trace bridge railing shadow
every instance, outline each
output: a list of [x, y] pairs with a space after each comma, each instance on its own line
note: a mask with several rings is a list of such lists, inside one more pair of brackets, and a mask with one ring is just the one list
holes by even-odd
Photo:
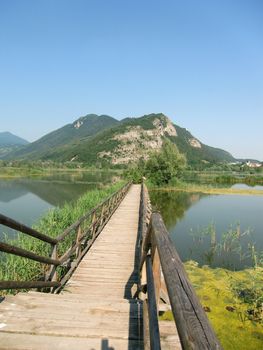
[[115, 350], [115, 348], [110, 346], [109, 345], [109, 340], [107, 339], [102, 339], [101, 344], [101, 350]]

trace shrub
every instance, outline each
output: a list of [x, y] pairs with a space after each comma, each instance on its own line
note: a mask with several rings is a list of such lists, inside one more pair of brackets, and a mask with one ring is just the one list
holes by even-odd
[[179, 152], [175, 144], [168, 140], [165, 140], [162, 148], [160, 152], [156, 152], [152, 153], [149, 159], [145, 165], [145, 174], [148, 179], [154, 184], [158, 186], [168, 184], [172, 181], [170, 180], [180, 177], [181, 174], [186, 165], [186, 159], [184, 155]]

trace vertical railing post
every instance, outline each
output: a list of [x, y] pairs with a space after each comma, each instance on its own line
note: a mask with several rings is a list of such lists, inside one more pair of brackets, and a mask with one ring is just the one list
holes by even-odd
[[160, 259], [157, 247], [156, 246], [154, 237], [152, 237], [151, 255], [152, 261], [153, 276], [154, 278], [155, 291], [156, 299], [157, 311], [159, 311], [160, 290], [161, 288], [161, 270]]
[[107, 215], [108, 217], [111, 212], [112, 201], [112, 197], [111, 197], [108, 202], [107, 213]]
[[148, 305], [148, 301], [146, 298], [143, 302], [143, 334], [144, 346], [144, 350], [149, 350], [151, 349], [150, 340], [149, 323]]
[[150, 336], [150, 341], [151, 349], [154, 350], [161, 350], [160, 340], [160, 336], [158, 320], [158, 313], [156, 303], [156, 299], [154, 281], [153, 277], [152, 262], [151, 255], [147, 255], [146, 258], [146, 265], [147, 283], [148, 305], [149, 322]]
[[106, 204], [103, 204], [100, 215], [101, 216], [100, 219], [100, 228], [102, 226], [104, 221], [105, 207]]
[[78, 258], [81, 254], [81, 246], [80, 241], [82, 233], [81, 225], [80, 223], [76, 229], [76, 244], [78, 244], [77, 248], [76, 249], [76, 258]]
[[97, 221], [96, 216], [96, 212], [95, 210], [92, 216], [91, 228], [92, 240], [96, 239], [95, 238], [96, 232], [96, 219]]
[[[57, 266], [53, 265], [51, 265], [46, 276], [45, 280], [47, 281], [56, 282], [58, 279], [57, 272], [56, 270]], [[57, 244], [55, 244], [51, 246], [51, 252], [50, 257], [55, 260], [57, 260], [58, 253], [57, 250]]]

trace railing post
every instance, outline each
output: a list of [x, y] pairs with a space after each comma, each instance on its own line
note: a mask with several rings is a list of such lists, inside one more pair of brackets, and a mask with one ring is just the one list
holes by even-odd
[[149, 324], [150, 334], [150, 340], [151, 350], [161, 350], [160, 340], [160, 336], [158, 320], [158, 313], [156, 303], [155, 287], [154, 284], [153, 275], [152, 264], [151, 255], [147, 255], [146, 260], [147, 285], [148, 303]]
[[101, 216], [100, 221], [100, 228], [103, 224], [104, 220], [105, 207], [105, 204], [103, 204], [100, 215]]
[[108, 202], [107, 207], [107, 216], [110, 214], [111, 210], [112, 201], [112, 197], [111, 197]]
[[161, 288], [161, 268], [159, 255], [158, 250], [155, 243], [154, 237], [152, 237], [151, 255], [152, 261], [153, 274], [154, 280], [155, 290], [156, 300], [157, 310], [159, 311], [160, 290]]
[[81, 224], [79, 224], [79, 225], [76, 229], [76, 244], [78, 244], [77, 248], [76, 249], [76, 258], [78, 258], [81, 254], [81, 243], [80, 241], [82, 233]]
[[146, 298], [143, 302], [143, 334], [144, 346], [144, 350], [149, 350], [151, 349], [150, 344], [150, 339], [149, 326], [149, 322], [148, 305], [148, 301]]
[[[56, 268], [58, 268], [54, 265], [51, 265], [49, 269], [49, 271], [46, 277], [46, 280], [53, 282], [56, 282], [58, 279]], [[51, 256], [50, 254], [51, 259], [57, 260], [57, 255], [58, 257], [57, 250], [57, 244], [54, 244], [51, 249]]]
[[96, 216], [96, 212], [95, 210], [92, 216], [91, 228], [92, 232], [91, 230], [92, 237], [92, 241], [93, 240], [95, 239], [96, 231], [96, 223], [97, 219]]

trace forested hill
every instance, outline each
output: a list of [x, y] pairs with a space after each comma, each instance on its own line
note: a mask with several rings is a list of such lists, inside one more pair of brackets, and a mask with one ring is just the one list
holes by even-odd
[[15, 146], [21, 145], [25, 145], [29, 143], [28, 141], [24, 139], [9, 132], [0, 132], [0, 146], [12, 146], [17, 145]]
[[63, 150], [74, 148], [76, 144], [84, 139], [86, 140], [103, 130], [119, 123], [116, 119], [106, 115], [99, 116], [95, 114], [90, 114], [83, 117], [81, 117], [71, 124], [68, 124], [44, 136], [38, 140], [32, 143], [25, 148], [18, 151], [14, 153], [9, 155], [9, 157], [14, 158], [37, 159], [43, 159], [54, 158], [53, 154], [57, 152], [58, 149], [63, 152]]
[[19, 149], [24, 146], [30, 143], [26, 140], [9, 132], [0, 132], [0, 157], [3, 157], [12, 152]]
[[92, 165], [123, 165], [135, 162], [141, 159], [146, 159], [152, 151], [161, 149], [165, 137], [169, 139], [178, 146], [180, 152], [185, 154], [189, 163], [208, 162], [224, 162], [235, 161], [231, 154], [225, 151], [205, 145], [188, 131], [172, 123], [170, 119], [161, 113], [145, 115], [139, 118], [127, 118], [121, 121], [105, 115], [101, 116], [91, 114], [81, 118], [47, 135], [27, 146], [23, 149], [11, 154], [11, 158], [38, 159], [60, 161], [75, 161], [82, 162]]

